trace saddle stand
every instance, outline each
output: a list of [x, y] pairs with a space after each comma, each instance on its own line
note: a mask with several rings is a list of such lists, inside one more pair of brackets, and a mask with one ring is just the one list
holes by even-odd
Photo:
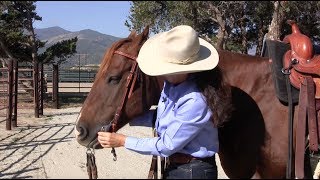
[[[313, 47], [310, 38], [300, 33], [298, 26], [294, 21], [287, 21], [292, 27], [292, 34], [288, 35], [284, 38], [283, 42], [290, 43], [291, 49], [286, 52], [283, 58], [283, 66], [288, 68], [285, 69], [290, 80], [290, 84], [294, 87], [300, 90], [298, 108], [298, 118], [296, 123], [295, 150], [295, 177], [301, 179], [305, 178], [305, 150], [308, 148], [312, 155], [313, 154], [318, 151], [320, 133], [320, 125], [318, 122], [320, 115], [320, 56], [314, 56]], [[317, 167], [314, 175], [318, 179], [320, 173]]]

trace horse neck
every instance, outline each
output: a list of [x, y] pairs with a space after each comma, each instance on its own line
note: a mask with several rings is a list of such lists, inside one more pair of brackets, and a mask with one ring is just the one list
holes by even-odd
[[[157, 77], [153, 76], [145, 75], [146, 79], [148, 79], [148, 81], [146, 81], [150, 84], [145, 84], [145, 88], [147, 92], [149, 97], [153, 97], [151, 106], [152, 105], [157, 105], [160, 97], [160, 94], [162, 90], [164, 82], [164, 79], [162, 77], [156, 76]], [[146, 98], [145, 96], [144, 98]]]
[[158, 86], [158, 90], [161, 92], [164, 84], [164, 79], [161, 77], [160, 76], [156, 77], [156, 78]]

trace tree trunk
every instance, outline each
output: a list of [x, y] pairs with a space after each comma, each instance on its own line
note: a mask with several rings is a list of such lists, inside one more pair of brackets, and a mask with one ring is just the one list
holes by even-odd
[[222, 16], [222, 14], [218, 10], [216, 7], [217, 15], [217, 19], [219, 24], [219, 28], [217, 36], [217, 43], [216, 45], [218, 49], [226, 49], [224, 48], [225, 46], [225, 42], [226, 30], [225, 25], [226, 27], [226, 23]]
[[[254, 53], [258, 56], [260, 56], [262, 51], [263, 41], [264, 37], [263, 30], [263, 25], [262, 25], [259, 27], [258, 38], [256, 50], [256, 53]], [[260, 22], [262, 22], [261, 20]]]
[[7, 63], [5, 62], [9, 61], [4, 59], [6, 58], [0, 58], [0, 61], [2, 66], [0, 67], [8, 67]]
[[16, 60], [13, 55], [9, 50], [5, 44], [3, 40], [3, 38], [2, 40], [0, 36], [0, 47], [4, 52], [7, 56], [9, 58], [2, 58], [0, 59], [3, 66], [4, 67], [8, 67], [9, 61], [12, 60]]
[[34, 104], [34, 114], [36, 118], [39, 118], [39, 92], [38, 84], [39, 66], [37, 50], [36, 44], [36, 40], [33, 26], [32, 22], [33, 22], [31, 17], [30, 14], [31, 13], [27, 13], [28, 22], [29, 24], [28, 31], [31, 33], [30, 38], [30, 42], [32, 49], [33, 70], [33, 78]]
[[242, 43], [242, 47], [241, 52], [244, 54], [248, 54], [247, 43], [248, 45], [247, 35], [246, 26], [245, 28], [244, 18], [242, 18], [241, 23], [241, 27]]
[[282, 23], [284, 19], [284, 10], [283, 6], [285, 5], [285, 2], [275, 1], [274, 4], [274, 10], [271, 23], [269, 27], [269, 30], [267, 34], [266, 39], [273, 40], [280, 40], [281, 31], [282, 27]]
[[209, 7], [209, 11], [210, 11], [213, 17], [210, 17], [212, 20], [213, 21], [217, 22], [219, 25], [218, 33], [216, 37], [217, 37], [217, 41], [216, 46], [217, 49], [224, 49], [225, 45], [225, 36], [227, 35], [226, 32], [226, 23], [223, 17], [223, 16], [217, 7], [215, 7], [212, 3], [208, 3]]

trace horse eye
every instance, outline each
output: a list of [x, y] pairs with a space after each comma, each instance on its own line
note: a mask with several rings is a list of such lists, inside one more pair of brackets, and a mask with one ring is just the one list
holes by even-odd
[[120, 76], [112, 76], [108, 78], [108, 83], [111, 84], [118, 84], [120, 82], [121, 78]]

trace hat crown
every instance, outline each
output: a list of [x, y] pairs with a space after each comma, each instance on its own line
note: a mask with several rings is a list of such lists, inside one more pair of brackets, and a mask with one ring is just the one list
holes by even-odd
[[159, 33], [150, 38], [144, 43], [139, 52], [137, 59], [138, 64], [140, 68], [145, 74], [153, 76], [178, 74], [199, 72], [202, 71], [210, 70], [217, 66], [219, 61], [219, 55], [217, 51], [212, 44], [203, 39], [199, 37], [197, 32], [190, 26], [186, 25], [181, 25], [173, 28], [171, 30]]
[[200, 46], [198, 35], [196, 31], [191, 27], [186, 25], [180, 25], [166, 32], [162, 33], [161, 37], [160, 48], [159, 50], [161, 55], [168, 58], [162, 58], [168, 62], [172, 63], [181, 64], [189, 64], [193, 62], [197, 59]]

